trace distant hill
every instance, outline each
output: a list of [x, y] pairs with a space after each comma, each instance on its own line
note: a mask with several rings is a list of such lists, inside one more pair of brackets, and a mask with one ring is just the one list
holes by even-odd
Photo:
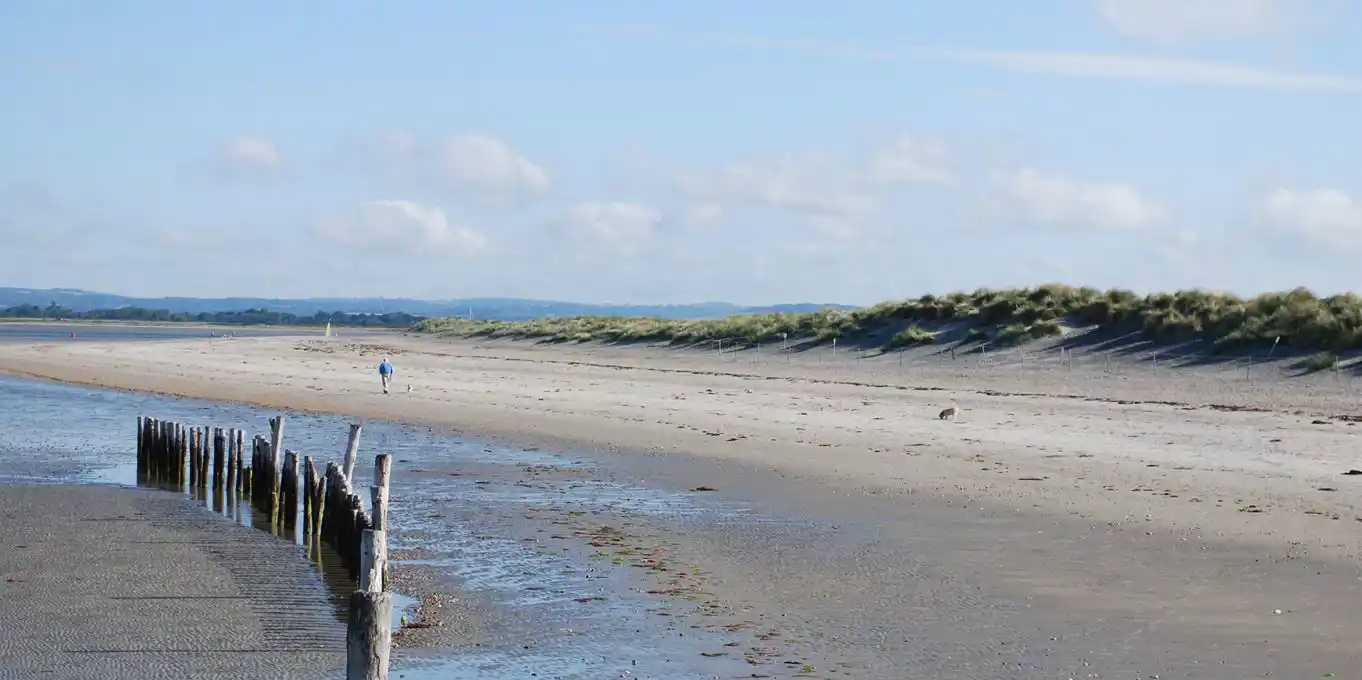
[[427, 317], [458, 316], [467, 317], [471, 311], [475, 319], [514, 321], [551, 317], [576, 316], [645, 316], [669, 319], [700, 319], [752, 313], [777, 312], [797, 313], [829, 308], [848, 310], [857, 308], [850, 305], [801, 303], [760, 306], [743, 306], [722, 302], [705, 302], [677, 305], [613, 305], [506, 298], [474, 298], [431, 301], [399, 298], [316, 298], [294, 299], [254, 298], [197, 298], [183, 297], [139, 298], [75, 289], [33, 289], [0, 287], [0, 308], [31, 304], [46, 308], [50, 304], [78, 312], [136, 307], [191, 314], [227, 312], [256, 309], [310, 316], [320, 311], [359, 314], [402, 313]]

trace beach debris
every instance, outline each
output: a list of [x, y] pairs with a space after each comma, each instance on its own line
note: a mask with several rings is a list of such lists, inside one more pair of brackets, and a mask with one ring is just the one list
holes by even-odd
[[692, 489], [692, 491], [697, 492], [705, 492], [716, 491], [717, 489], [713, 487], [705, 486], [697, 486]]
[[1356, 469], [1351, 469], [1341, 474], [1348, 476], [1355, 476], [1362, 475], [1362, 470]]

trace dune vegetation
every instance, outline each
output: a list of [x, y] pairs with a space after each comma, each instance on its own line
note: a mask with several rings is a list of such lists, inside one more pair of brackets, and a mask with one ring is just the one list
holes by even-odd
[[665, 342], [677, 345], [732, 343], [735, 347], [786, 341], [819, 344], [838, 341], [890, 350], [943, 342], [1011, 345], [1064, 334], [1066, 329], [1094, 328], [1135, 333], [1147, 340], [1164, 343], [1205, 340], [1215, 352], [1272, 344], [1278, 337], [1285, 348], [1323, 353], [1320, 357], [1362, 346], [1362, 297], [1350, 293], [1320, 298], [1304, 288], [1243, 298], [1226, 293], [1190, 290], [1141, 296], [1127, 290], [1101, 290], [1052, 284], [1032, 288], [1005, 290], [984, 289], [882, 303], [852, 311], [827, 310], [800, 314], [759, 314], [700, 320], [666, 320], [653, 318], [594, 316], [508, 322], [442, 318], [423, 319], [412, 329], [447, 336], [532, 339], [550, 342]]

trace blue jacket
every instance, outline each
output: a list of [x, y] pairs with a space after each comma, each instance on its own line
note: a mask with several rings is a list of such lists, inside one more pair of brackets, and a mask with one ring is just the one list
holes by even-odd
[[388, 375], [392, 374], [393, 370], [392, 366], [389, 362], [385, 361], [379, 365], [379, 371], [381, 375]]

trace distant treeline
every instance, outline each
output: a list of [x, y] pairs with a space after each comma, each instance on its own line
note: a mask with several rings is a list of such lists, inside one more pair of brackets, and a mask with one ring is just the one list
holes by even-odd
[[314, 325], [320, 326], [329, 323], [335, 326], [361, 327], [406, 328], [424, 317], [404, 313], [368, 314], [320, 311], [309, 316], [258, 309], [232, 311], [195, 313], [173, 312], [163, 309], [150, 309], [138, 307], [127, 307], [77, 312], [54, 304], [44, 307], [28, 304], [0, 309], [0, 318], [12, 318], [54, 320], [93, 320], [159, 322], [192, 322], [237, 325], [268, 325], [281, 326]]

